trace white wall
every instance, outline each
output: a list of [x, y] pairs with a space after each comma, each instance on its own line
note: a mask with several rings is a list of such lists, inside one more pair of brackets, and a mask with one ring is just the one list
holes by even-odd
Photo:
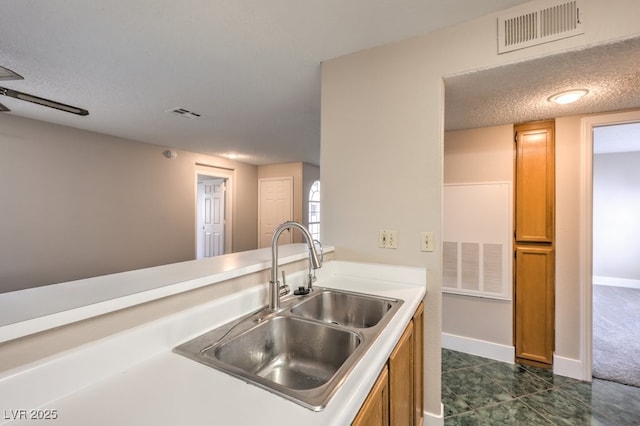
[[640, 263], [637, 258], [640, 251], [640, 184], [640, 152], [627, 152], [623, 153], [594, 154], [593, 169], [593, 270], [594, 276], [640, 281]]
[[[425, 254], [419, 251], [418, 236], [420, 231], [435, 231], [436, 247], [440, 247], [443, 170], [443, 77], [559, 53], [639, 34], [636, 17], [640, 15], [640, 3], [636, 0], [586, 0], [586, 12], [589, 17], [586, 34], [502, 55], [496, 53], [496, 14], [416, 38], [356, 53], [322, 63], [322, 142], [321, 155], [323, 190], [323, 240], [336, 246], [336, 259], [358, 260], [424, 266], [429, 269], [429, 283], [425, 309], [425, 409], [429, 419], [441, 418], [440, 389], [441, 337], [442, 327], [441, 250]], [[557, 341], [569, 338], [569, 343], [556, 346], [562, 356], [579, 358], [579, 308], [575, 308], [580, 289], [570, 285], [568, 294], [562, 293], [557, 300]], [[379, 229], [395, 229], [399, 231], [399, 248], [394, 250], [377, 249], [377, 233]], [[567, 268], [557, 265], [561, 272], [573, 274], [578, 269], [572, 264]], [[566, 253], [558, 253], [557, 262], [562, 261]], [[563, 247], [571, 249], [575, 243], [569, 242]], [[579, 157], [572, 157], [580, 170]], [[567, 237], [574, 234], [570, 223]], [[564, 315], [565, 304], [573, 304]]]

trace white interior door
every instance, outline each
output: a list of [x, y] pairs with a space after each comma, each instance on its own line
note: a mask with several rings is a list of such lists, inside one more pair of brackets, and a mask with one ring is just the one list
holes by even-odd
[[[293, 220], [293, 177], [281, 177], [279, 178], [269, 178], [259, 179], [259, 234], [258, 243], [259, 247], [270, 247], [273, 232], [277, 226], [286, 221]], [[292, 238], [291, 232], [284, 232], [279, 239], [279, 244], [292, 243]]]
[[225, 183], [223, 179], [205, 179], [198, 183], [198, 230], [199, 228], [197, 247], [197, 259], [216, 256], [224, 254], [224, 236], [225, 220], [224, 216], [225, 208]]

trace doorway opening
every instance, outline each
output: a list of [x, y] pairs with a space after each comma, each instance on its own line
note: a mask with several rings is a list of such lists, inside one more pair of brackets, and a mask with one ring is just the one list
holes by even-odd
[[640, 265], [637, 261], [637, 254], [640, 249], [640, 160], [640, 122], [595, 126], [593, 130], [593, 196], [592, 260], [593, 264], [592, 293], [593, 323], [592, 360], [592, 377], [640, 387], [640, 360], [635, 354], [640, 353], [640, 330], [637, 326], [640, 322]]
[[201, 165], [196, 165], [196, 239], [195, 258], [200, 259], [222, 255], [233, 252], [232, 243], [233, 170]]
[[[582, 174], [581, 209], [582, 213], [580, 234], [582, 242], [579, 255], [581, 267], [580, 273], [582, 316], [581, 320], [583, 369], [582, 376], [583, 380], [590, 380], [599, 373], [594, 374], [595, 357], [600, 355], [595, 354], [594, 344], [597, 345], [596, 315], [601, 315], [597, 301], [599, 286], [603, 282], [602, 275], [606, 270], [595, 262], [603, 262], [601, 249], [595, 244], [603, 244], [600, 239], [603, 231], [598, 225], [602, 218], [602, 198], [598, 199], [602, 189], [597, 187], [602, 183], [597, 181], [599, 172], [598, 148], [596, 144], [598, 129], [614, 126], [635, 123], [640, 123], [640, 111], [608, 114], [587, 117], [582, 120]], [[624, 351], [624, 347], [622, 343], [616, 346], [616, 351]], [[610, 333], [611, 324], [607, 324], [607, 334]], [[624, 157], [630, 157], [628, 152]], [[605, 235], [611, 231], [605, 230]]]

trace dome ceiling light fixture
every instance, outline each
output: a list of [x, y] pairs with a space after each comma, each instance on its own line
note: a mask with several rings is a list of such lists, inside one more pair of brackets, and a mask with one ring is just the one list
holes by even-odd
[[571, 89], [573, 90], [564, 91], [553, 95], [548, 98], [548, 101], [563, 105], [568, 104], [575, 102], [590, 92], [585, 89]]

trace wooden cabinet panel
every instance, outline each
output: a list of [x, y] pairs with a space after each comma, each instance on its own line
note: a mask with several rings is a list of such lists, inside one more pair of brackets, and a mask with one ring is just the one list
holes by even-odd
[[520, 242], [552, 242], [554, 233], [555, 162], [554, 151], [554, 121], [516, 126], [516, 170], [515, 223], [516, 227], [515, 239]]
[[555, 204], [555, 125], [552, 119], [548, 121], [523, 124], [514, 127], [516, 140], [515, 157], [515, 223], [514, 242], [516, 254], [515, 263], [515, 282], [514, 325], [516, 361], [550, 368], [553, 361], [554, 337], [554, 295], [555, 289], [554, 272]]
[[424, 302], [421, 302], [413, 317], [414, 333], [414, 426], [423, 426], [424, 408]]
[[554, 254], [551, 246], [516, 246], [516, 277], [515, 290], [516, 358], [546, 364], [551, 364], [553, 360], [554, 338]]
[[423, 366], [424, 344], [424, 303], [422, 302], [417, 309], [412, 320], [406, 328], [389, 358], [387, 363], [351, 425], [366, 426], [391, 425], [415, 426], [423, 424], [424, 410], [423, 398], [424, 392]]
[[414, 342], [413, 323], [410, 322], [389, 359], [389, 381], [390, 403], [390, 425], [413, 425], [414, 403], [414, 387], [413, 383], [414, 375], [414, 365], [413, 360]]
[[389, 426], [389, 390], [388, 369], [386, 364], [356, 417], [352, 423], [353, 426]]

